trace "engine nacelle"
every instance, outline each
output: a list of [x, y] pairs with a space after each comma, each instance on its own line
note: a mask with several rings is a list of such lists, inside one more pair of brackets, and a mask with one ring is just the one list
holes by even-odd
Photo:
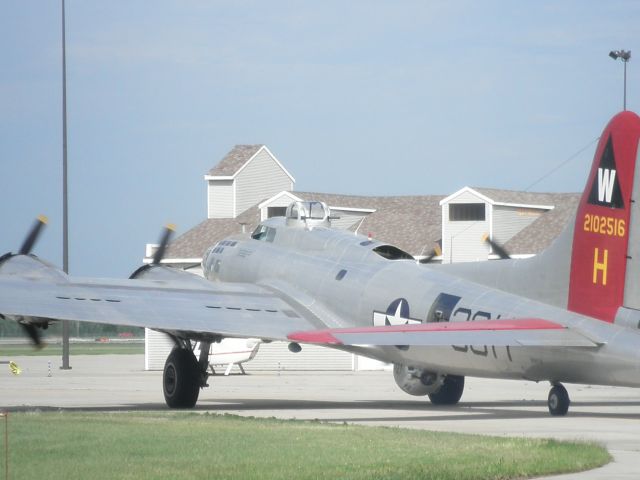
[[[67, 275], [62, 271], [45, 261], [32, 254], [14, 254], [8, 253], [0, 257], [0, 273], [4, 275], [13, 275], [32, 280], [36, 280], [51, 279], [52, 281], [62, 283], [67, 281]], [[18, 315], [14, 315], [0, 311], [0, 319], [4, 319], [16, 322], [22, 325], [35, 345], [41, 345], [40, 335], [36, 330], [36, 328], [46, 329], [55, 319], [40, 317]]]
[[158, 265], [148, 264], [140, 267], [130, 275], [130, 279], [150, 280], [160, 284], [165, 284], [178, 285], [185, 288], [200, 289], [210, 289], [211, 285], [210, 281], [192, 272], [164, 265]]
[[34, 255], [18, 254], [9, 254], [11, 253], [0, 256], [0, 272], [5, 275], [15, 275], [34, 280], [43, 279], [49, 279], [63, 282], [67, 280], [67, 275], [61, 270]]
[[394, 364], [393, 374], [396, 384], [405, 392], [411, 395], [418, 396], [422, 396], [434, 393], [438, 391], [444, 382], [444, 375], [435, 372], [431, 372], [426, 370], [400, 364]]

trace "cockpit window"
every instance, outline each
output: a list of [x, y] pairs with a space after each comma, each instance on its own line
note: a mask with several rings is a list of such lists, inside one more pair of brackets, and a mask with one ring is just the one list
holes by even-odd
[[287, 209], [286, 216], [288, 219], [299, 220], [324, 220], [328, 218], [330, 212], [328, 207], [324, 203], [316, 201], [310, 201], [306, 202], [302, 201], [291, 203]]
[[267, 228], [266, 237], [266, 241], [269, 242], [273, 242], [273, 241], [275, 237], [276, 231], [274, 228], [268, 227]]
[[308, 211], [307, 218], [314, 219], [323, 220], [326, 216], [325, 208], [323, 204], [319, 202], [309, 202], [306, 204]]
[[273, 242], [276, 234], [276, 229], [263, 225], [259, 225], [254, 231], [251, 236], [252, 239], [265, 241], [269, 242]]
[[252, 239], [259, 240], [263, 240], [267, 233], [267, 227], [263, 225], [259, 225], [254, 231], [251, 236]]
[[415, 260], [413, 256], [406, 252], [394, 246], [390, 245], [382, 245], [373, 249], [373, 253], [374, 252], [386, 259], [391, 260]]

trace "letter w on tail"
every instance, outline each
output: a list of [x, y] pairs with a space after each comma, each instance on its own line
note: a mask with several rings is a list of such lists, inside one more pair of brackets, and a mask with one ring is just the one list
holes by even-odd
[[598, 168], [598, 201], [603, 202], [611, 203], [611, 199], [615, 182], [616, 170], [612, 170], [600, 168]]

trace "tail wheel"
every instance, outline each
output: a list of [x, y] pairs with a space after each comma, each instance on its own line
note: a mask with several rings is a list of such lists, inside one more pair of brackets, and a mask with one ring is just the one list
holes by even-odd
[[180, 348], [174, 348], [168, 357], [165, 363], [163, 377], [163, 390], [166, 403], [170, 408], [190, 408], [194, 407], [197, 401], [200, 389], [200, 378], [198, 362], [192, 352], [188, 350]]
[[548, 397], [548, 408], [551, 415], [556, 416], [563, 416], [567, 414], [570, 404], [570, 399], [566, 389], [563, 385], [558, 383], [553, 386], [550, 391]]
[[464, 387], [464, 376], [447, 375], [444, 379], [443, 384], [437, 392], [428, 395], [431, 402], [435, 405], [454, 405], [458, 403], [463, 393]]

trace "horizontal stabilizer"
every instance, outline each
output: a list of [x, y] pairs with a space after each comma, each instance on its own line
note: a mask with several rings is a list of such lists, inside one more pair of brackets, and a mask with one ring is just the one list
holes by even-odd
[[424, 346], [477, 345], [547, 347], [551, 346], [564, 347], [597, 347], [598, 344], [584, 336], [560, 324], [547, 320], [531, 318], [533, 319], [485, 320], [466, 322], [441, 322], [341, 329], [332, 329], [297, 332], [287, 336], [291, 341], [331, 345]]

